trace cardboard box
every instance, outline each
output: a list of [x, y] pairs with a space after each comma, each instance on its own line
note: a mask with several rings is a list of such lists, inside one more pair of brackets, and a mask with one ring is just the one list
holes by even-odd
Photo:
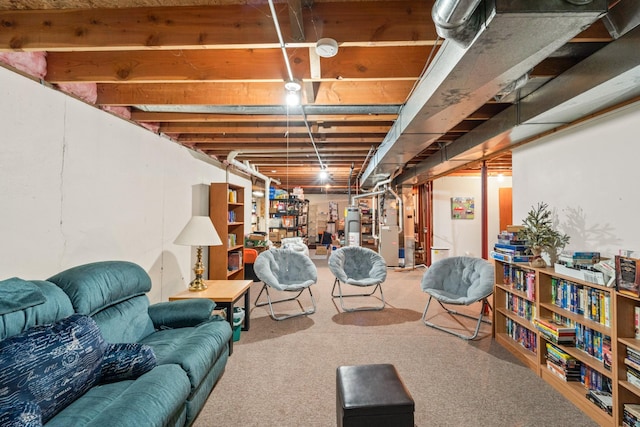
[[280, 241], [280, 236], [278, 231], [272, 231], [270, 232], [269, 233], [269, 240], [274, 241]]
[[316, 249], [316, 255], [325, 255], [328, 253], [328, 249], [324, 246], [317, 246]]
[[249, 234], [248, 239], [249, 240], [262, 241], [266, 240], [266, 236], [261, 234]]

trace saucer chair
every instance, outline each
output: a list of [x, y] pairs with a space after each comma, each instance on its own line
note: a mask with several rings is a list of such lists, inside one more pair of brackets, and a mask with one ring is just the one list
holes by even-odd
[[288, 238], [281, 238], [281, 247], [284, 248], [291, 249], [295, 251], [300, 252], [309, 257], [309, 248], [304, 242], [302, 237], [290, 237]]
[[[357, 246], [342, 247], [332, 252], [329, 258], [329, 268], [334, 275], [335, 279], [331, 294], [333, 298], [339, 298], [342, 309], [347, 312], [370, 310], [382, 310], [385, 305], [383, 293], [381, 285], [386, 279], [387, 273], [387, 266], [383, 257], [371, 249]], [[344, 304], [344, 298], [373, 296], [377, 298], [374, 294], [379, 289], [381, 305], [374, 306], [354, 307], [347, 308]], [[343, 294], [342, 284], [360, 287], [374, 287], [370, 293], [348, 294]]]
[[[258, 255], [254, 264], [255, 275], [264, 283], [255, 301], [255, 307], [269, 306], [270, 316], [275, 320], [282, 320], [299, 316], [313, 314], [316, 310], [316, 303], [312, 293], [310, 287], [317, 282], [317, 270], [315, 265], [308, 256], [292, 249], [280, 248], [275, 248], [263, 252]], [[278, 316], [274, 312], [273, 305], [289, 301], [296, 301], [300, 308], [300, 312]], [[296, 293], [291, 297], [272, 300], [270, 289], [283, 292]], [[299, 298], [306, 289], [311, 297], [311, 307], [305, 309]], [[266, 297], [266, 301], [259, 302], [261, 296], [264, 291]]]
[[[422, 291], [430, 295], [422, 316], [423, 324], [468, 340], [475, 339], [478, 335], [480, 327], [483, 322], [491, 324], [490, 320], [483, 319], [483, 315], [491, 309], [488, 298], [493, 292], [495, 282], [494, 277], [494, 266], [484, 259], [471, 257], [460, 256], [441, 259], [433, 263], [424, 274], [421, 283]], [[466, 335], [426, 320], [429, 307], [433, 298], [445, 309], [448, 314], [462, 316], [470, 319], [477, 320], [473, 334]], [[477, 302], [481, 302], [479, 315], [475, 316], [449, 309], [446, 305], [468, 306]]]

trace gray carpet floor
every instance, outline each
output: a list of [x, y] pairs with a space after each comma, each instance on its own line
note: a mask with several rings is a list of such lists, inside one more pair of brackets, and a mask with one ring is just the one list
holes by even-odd
[[[390, 268], [383, 289], [387, 305], [383, 311], [343, 313], [337, 300], [331, 298], [333, 278], [325, 259], [314, 259], [318, 272], [319, 282], [311, 288], [317, 301], [317, 312], [308, 316], [279, 321], [270, 318], [266, 307], [253, 307], [262, 283], [254, 283], [251, 289], [251, 322], [249, 331], [242, 331], [224, 373], [195, 422], [195, 427], [222, 425], [233, 426], [293, 427], [308, 426], [328, 427], [336, 425], [336, 370], [337, 366], [377, 363], [391, 363], [395, 366], [415, 401], [415, 426], [597, 426], [594, 422], [493, 340], [490, 325], [483, 325], [480, 339], [467, 341], [426, 326], [420, 320], [427, 298], [420, 288], [420, 280], [425, 270], [421, 268], [400, 271]], [[466, 331], [472, 329], [474, 321], [466, 319], [456, 324], [437, 304], [429, 319]], [[284, 302], [276, 313], [288, 313], [297, 307]], [[352, 297], [348, 304], [366, 304], [366, 300]], [[302, 300], [305, 305], [310, 303], [308, 293]], [[469, 308], [473, 313], [480, 308], [474, 306]]]

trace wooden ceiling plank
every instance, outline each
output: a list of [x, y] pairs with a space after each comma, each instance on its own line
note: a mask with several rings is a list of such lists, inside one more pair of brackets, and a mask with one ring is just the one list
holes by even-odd
[[[19, 10], [0, 10], [0, 50], [47, 51], [179, 49], [250, 47], [280, 47], [267, 4], [244, 4], [240, 5], [125, 8], [107, 9]], [[435, 27], [430, 17], [433, 1], [406, 1], [382, 2], [368, 1], [317, 3], [311, 8], [302, 10], [306, 43], [301, 43], [297, 46], [311, 47], [321, 37], [332, 37], [339, 41], [365, 45], [389, 42], [404, 44], [432, 43], [436, 38]], [[278, 13], [281, 26], [290, 26], [288, 15]], [[289, 43], [295, 40], [284, 40]]]
[[[160, 131], [164, 133], [207, 133], [227, 135], [232, 134], [282, 134], [284, 138], [285, 133], [294, 134], [306, 134], [308, 131], [304, 125], [274, 126], [270, 123], [237, 123], [227, 124], [191, 123], [187, 124], [181, 123], [168, 123], [160, 126]], [[362, 134], [371, 133], [379, 133], [386, 134], [389, 130], [391, 126], [381, 126], [376, 123], [364, 126], [354, 126], [348, 125], [327, 128], [323, 127], [319, 128], [317, 134], [328, 133], [334, 134], [338, 133], [349, 134], [358, 133]]]
[[[122, 106], [139, 105], [284, 105], [284, 90], [281, 83], [259, 83], [195, 83], [149, 84], [97, 84], [97, 104]], [[378, 104], [395, 105], [404, 103], [413, 85], [411, 81], [351, 81], [347, 82], [322, 82], [319, 87], [315, 105], [373, 105]]]
[[[152, 122], [256, 122], [283, 122], [287, 120], [287, 116], [283, 115], [231, 114], [195, 113], [176, 113], [133, 111], [130, 118], [135, 121]], [[355, 114], [351, 115], [337, 114], [329, 114], [325, 115], [309, 114], [306, 121], [313, 122], [320, 120], [331, 122], [342, 122], [365, 121], [375, 122], [386, 121], [393, 121], [397, 119], [397, 114]], [[298, 115], [289, 115], [289, 121], [304, 120]]]
[[[288, 73], [280, 49], [231, 49], [227, 50], [187, 50], [99, 52], [50, 52], [47, 57], [47, 71], [46, 80], [52, 83], [87, 82], [155, 83], [178, 81], [207, 82], [218, 82], [240, 80], [257, 81], [284, 81], [288, 79]], [[323, 58], [322, 74], [314, 68], [313, 54], [309, 56], [310, 49], [291, 49], [290, 62], [293, 75], [300, 80], [341, 79], [417, 79], [422, 71], [430, 48], [422, 46], [402, 46], [398, 47], [357, 47], [345, 48], [334, 58]]]

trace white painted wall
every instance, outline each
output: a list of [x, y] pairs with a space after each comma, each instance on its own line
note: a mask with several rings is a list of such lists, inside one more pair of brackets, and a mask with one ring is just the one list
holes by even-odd
[[[28, 279], [44, 279], [64, 269], [88, 262], [119, 259], [139, 263], [151, 275], [153, 287], [149, 296], [153, 302], [161, 301], [184, 289], [193, 276], [196, 249], [175, 245], [173, 241], [192, 214], [206, 215], [208, 211], [208, 183], [229, 181], [251, 189], [250, 180], [226, 172], [212, 161], [202, 161], [203, 156], [131, 123], [0, 67], [0, 121], [2, 132], [2, 146], [0, 157], [0, 279], [16, 276]], [[251, 191], [245, 191], [246, 219], [250, 218]], [[250, 231], [250, 221], [246, 220], [246, 232]]]
[[640, 202], [638, 188], [640, 177], [638, 138], [640, 131], [640, 103], [636, 103], [567, 130], [549, 136], [515, 150], [513, 154], [513, 193], [514, 221], [523, 219], [529, 210], [540, 201], [546, 202], [557, 214], [558, 228], [572, 237], [568, 248], [578, 250], [596, 250], [607, 256], [616, 255], [619, 249], [640, 250], [640, 228], [637, 220], [640, 210]]
[[[482, 208], [481, 177], [458, 177], [452, 176], [438, 179], [433, 182], [433, 248], [448, 249], [448, 256], [466, 256], [482, 257], [482, 229], [481, 214]], [[499, 232], [499, 187], [511, 187], [511, 177], [505, 177], [500, 180], [496, 177], [489, 177], [487, 181], [488, 251], [492, 249], [497, 240]], [[475, 211], [474, 219], [451, 219], [451, 197], [474, 197]]]

